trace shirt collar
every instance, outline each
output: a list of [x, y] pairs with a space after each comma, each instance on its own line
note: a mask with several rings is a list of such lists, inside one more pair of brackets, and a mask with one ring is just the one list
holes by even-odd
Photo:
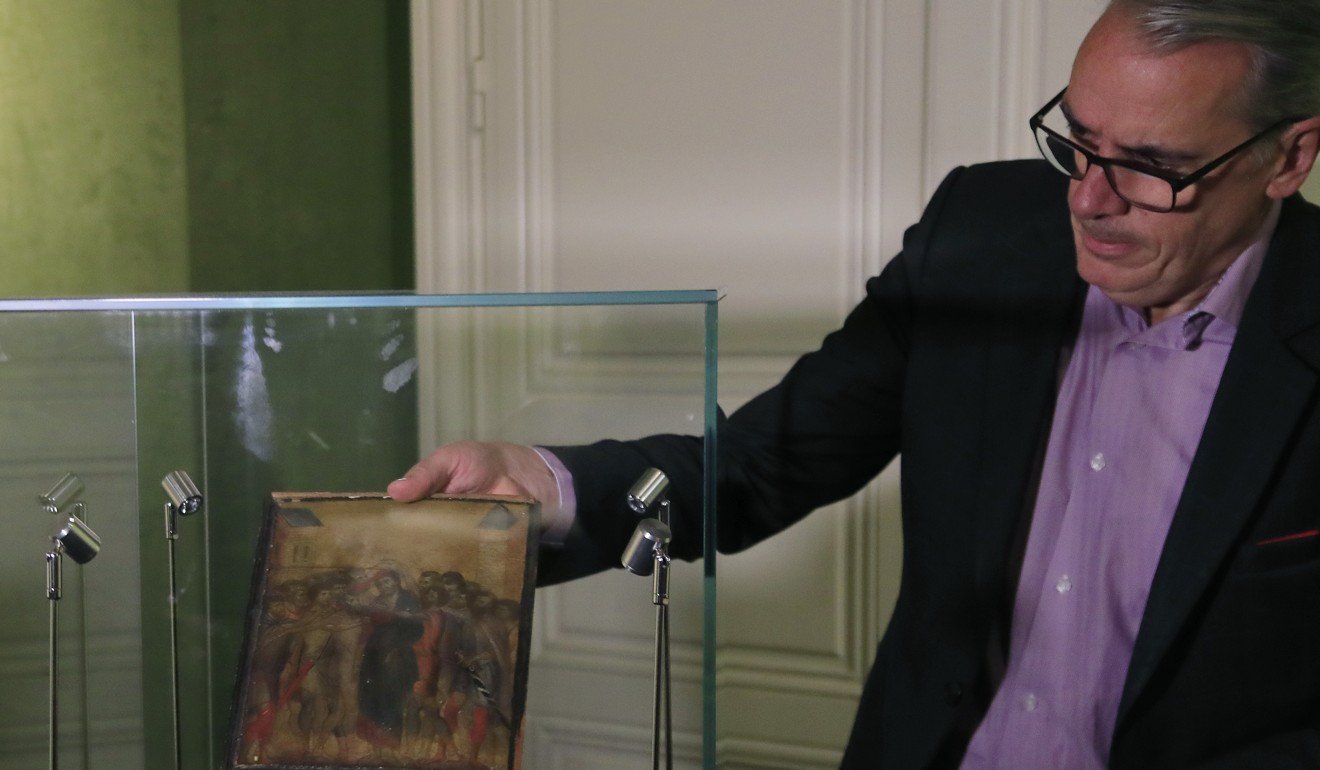
[[1217, 283], [1196, 308], [1189, 312], [1188, 317], [1204, 312], [1236, 328], [1240, 322], [1247, 299], [1257, 279], [1272, 236], [1279, 220], [1281, 203], [1276, 200], [1252, 243], [1231, 264]]

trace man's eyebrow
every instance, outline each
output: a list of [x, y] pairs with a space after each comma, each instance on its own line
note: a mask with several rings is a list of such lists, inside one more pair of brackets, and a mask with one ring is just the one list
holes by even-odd
[[1093, 132], [1077, 119], [1065, 100], [1060, 103], [1060, 109], [1071, 131], [1081, 135], [1087, 135]]
[[[1154, 144], [1128, 145], [1116, 145], [1127, 156], [1170, 165], [1197, 160], [1200, 156], [1196, 153], [1175, 150]], [[1071, 130], [1080, 136], [1094, 135], [1094, 131], [1078, 120], [1069, 107], [1066, 101], [1060, 102], [1060, 108]]]

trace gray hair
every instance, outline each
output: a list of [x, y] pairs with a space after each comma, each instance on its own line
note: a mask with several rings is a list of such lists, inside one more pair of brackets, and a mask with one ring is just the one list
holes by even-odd
[[1253, 65], [1246, 95], [1249, 121], [1259, 130], [1287, 118], [1320, 115], [1320, 0], [1112, 0], [1110, 5], [1132, 13], [1154, 49], [1172, 51], [1206, 40], [1226, 40], [1246, 44], [1251, 52]]

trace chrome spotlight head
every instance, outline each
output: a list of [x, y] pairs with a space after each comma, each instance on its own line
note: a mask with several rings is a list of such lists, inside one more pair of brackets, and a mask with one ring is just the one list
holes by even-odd
[[70, 514], [66, 521], [53, 538], [62, 550], [66, 553], [76, 562], [80, 564], [86, 564], [98, 555], [101, 547], [100, 537], [84, 522], [76, 516]]
[[645, 514], [665, 493], [670, 483], [668, 477], [661, 471], [651, 467], [635, 483], [627, 494], [627, 501], [630, 508], [637, 514]]
[[176, 508], [179, 515], [184, 516], [193, 514], [201, 510], [203, 502], [203, 495], [187, 473], [181, 470], [177, 470], [169, 473], [163, 478], [161, 484], [169, 499], [171, 504]]
[[38, 501], [44, 508], [52, 513], [59, 513], [77, 500], [84, 490], [84, 485], [78, 477], [71, 473], [66, 473], [47, 493], [38, 496]]
[[657, 519], [647, 518], [639, 522], [621, 558], [621, 564], [631, 572], [643, 576], [651, 575], [654, 570], [654, 560], [657, 546], [668, 545], [673, 536], [669, 527]]

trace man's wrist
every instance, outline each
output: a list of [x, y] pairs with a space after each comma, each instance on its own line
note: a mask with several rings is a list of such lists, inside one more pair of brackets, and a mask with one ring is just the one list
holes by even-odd
[[542, 501], [542, 526], [539, 540], [541, 545], [552, 546], [562, 546], [576, 518], [576, 497], [572, 474], [554, 453], [542, 447], [535, 446], [531, 447], [545, 463], [554, 478], [557, 488], [557, 499]]

